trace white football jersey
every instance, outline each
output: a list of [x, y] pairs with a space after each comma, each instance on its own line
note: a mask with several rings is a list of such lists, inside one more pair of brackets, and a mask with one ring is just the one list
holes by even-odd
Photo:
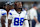
[[29, 27], [28, 22], [28, 20], [25, 22], [24, 19], [27, 19], [27, 14], [25, 10], [21, 11], [21, 13], [19, 14], [13, 9], [9, 11], [8, 19], [12, 20], [11, 27], [23, 27], [23, 21], [25, 24], [26, 22], [26, 27]]
[[[0, 27], [2, 27], [1, 22], [1, 18], [3, 15], [7, 16], [7, 14], [6, 10], [0, 9]], [[6, 19], [5, 20], [6, 22]]]

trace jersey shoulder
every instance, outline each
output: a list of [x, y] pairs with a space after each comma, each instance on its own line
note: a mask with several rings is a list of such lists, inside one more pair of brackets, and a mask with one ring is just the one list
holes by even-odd
[[23, 10], [23, 14], [24, 12], [27, 16], [27, 11], [25, 10]]
[[26, 13], [26, 10], [21, 11], [25, 13]]
[[4, 13], [7, 12], [6, 10], [2, 9], [0, 9], [0, 11]]
[[8, 12], [13, 12], [15, 10], [13, 9]]
[[0, 11], [4, 10], [5, 9], [0, 9]]
[[12, 15], [13, 14], [15, 10], [13, 9], [11, 10], [10, 10], [8, 14]]
[[1, 12], [8, 12], [6, 10], [2, 9], [0, 9]]
[[0, 9], [2, 15], [7, 15], [7, 11], [3, 9]]

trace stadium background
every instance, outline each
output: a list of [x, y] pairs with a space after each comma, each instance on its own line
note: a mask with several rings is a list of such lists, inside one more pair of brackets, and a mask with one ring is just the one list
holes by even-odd
[[[7, 11], [10, 11], [8, 10], [13, 9], [14, 5], [11, 4], [13, 3], [16, 1], [20, 1], [23, 2], [23, 8], [26, 10], [28, 10], [33, 7], [34, 2], [37, 2], [39, 10], [38, 8], [37, 12], [38, 16], [38, 20], [40, 23], [40, 0], [0, 0], [0, 9], [4, 9], [4, 4], [6, 4], [6, 5], [7, 7]], [[7, 5], [8, 4], [9, 4], [11, 5]], [[9, 7], [9, 8], [8, 9], [8, 7]], [[10, 9], [10, 7], [11, 7], [11, 8]], [[5, 8], [5, 10], [6, 10], [6, 9]]]

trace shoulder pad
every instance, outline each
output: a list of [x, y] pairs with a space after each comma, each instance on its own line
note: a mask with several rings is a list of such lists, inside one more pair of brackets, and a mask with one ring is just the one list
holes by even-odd
[[3, 9], [0, 9], [1, 12]]
[[1, 11], [5, 11], [7, 10], [1, 9]]
[[13, 9], [8, 12], [10, 13], [11, 11], [11, 13], [15, 10]]
[[13, 9], [8, 12], [13, 12], [15, 10]]
[[14, 11], [14, 9], [10, 10], [13, 11]]

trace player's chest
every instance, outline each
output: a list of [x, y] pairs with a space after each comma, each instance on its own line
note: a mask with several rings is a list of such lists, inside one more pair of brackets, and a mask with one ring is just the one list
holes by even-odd
[[13, 14], [13, 17], [25, 17], [25, 13], [21, 12], [20, 14], [16, 13]]

